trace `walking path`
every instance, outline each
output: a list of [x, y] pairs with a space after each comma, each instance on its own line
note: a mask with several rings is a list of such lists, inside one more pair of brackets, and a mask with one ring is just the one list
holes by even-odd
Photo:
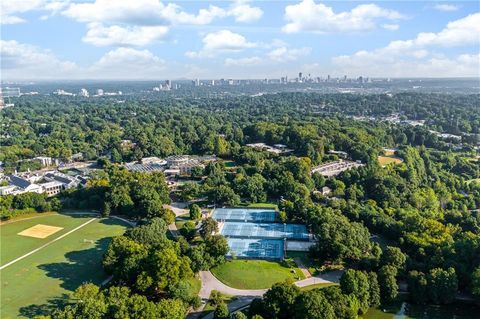
[[[207, 302], [213, 289], [225, 294], [237, 297], [236, 299], [228, 304], [229, 311], [236, 310], [245, 307], [251, 303], [254, 298], [261, 297], [269, 289], [258, 289], [254, 290], [242, 289], [237, 289], [226, 285], [219, 280], [209, 271], [202, 271], [199, 273], [202, 284], [199, 295], [203, 302]], [[343, 271], [333, 271], [328, 273], [317, 276], [311, 276], [308, 278], [295, 282], [295, 286], [302, 287], [324, 283], [338, 283]], [[192, 319], [198, 318], [202, 314], [203, 306], [201, 308], [189, 314], [187, 318]], [[213, 312], [202, 318], [209, 319], [213, 318]]]
[[296, 263], [298, 267], [302, 272], [305, 277], [306, 278], [310, 278], [312, 276], [310, 272], [306, 266], [303, 263], [301, 259], [302, 258], [294, 258], [294, 262]]
[[66, 233], [35, 249], [24, 255], [19, 257], [4, 265], [0, 267], [0, 271], [1, 270], [25, 258], [37, 252], [55, 242], [62, 239], [72, 233], [78, 230], [92, 222], [96, 220], [98, 218], [93, 218]]
[[[164, 205], [164, 209], [165, 208], [171, 209], [174, 212], [176, 217], [182, 216], [188, 214], [189, 214], [189, 210], [185, 208], [188, 207], [188, 203], [178, 202], [172, 202], [171, 205]], [[172, 224], [168, 225], [168, 229], [174, 238], [178, 236], [178, 230], [174, 221]]]
[[173, 202], [169, 205], [164, 205], [164, 207], [170, 209], [175, 213], [176, 217], [177, 217], [188, 214], [189, 213], [189, 209], [187, 209], [188, 205], [188, 203], [178, 202]]

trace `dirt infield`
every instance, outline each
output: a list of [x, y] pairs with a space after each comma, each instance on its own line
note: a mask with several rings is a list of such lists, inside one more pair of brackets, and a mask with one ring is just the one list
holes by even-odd
[[21, 232], [18, 233], [18, 235], [43, 239], [63, 229], [62, 227], [50, 226], [48, 225], [38, 224], [34, 226], [26, 229]]

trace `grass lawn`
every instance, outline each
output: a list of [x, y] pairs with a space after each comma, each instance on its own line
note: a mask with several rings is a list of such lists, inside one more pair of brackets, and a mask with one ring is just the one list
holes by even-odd
[[199, 278], [195, 277], [190, 279], [189, 278], [188, 282], [190, 285], [191, 291], [193, 296], [194, 295], [198, 295], [199, 292], [201, 288], [201, 281]]
[[290, 279], [295, 281], [298, 276], [297, 273], [300, 272], [298, 268], [290, 268], [285, 266], [280, 262], [260, 260], [242, 260], [239, 259], [228, 261], [226, 263], [216, 267], [211, 270], [215, 277], [227, 285], [239, 289], [262, 289], [269, 288], [275, 283]]
[[339, 285], [335, 283], [319, 283], [317, 284], [311, 285], [300, 288], [300, 290], [305, 291], [307, 291], [319, 288], [324, 288], [332, 286]]
[[[87, 215], [63, 215], [53, 213], [55, 214], [38, 214], [29, 217], [16, 219], [3, 224], [0, 227], [0, 237], [1, 241], [0, 246], [0, 265], [3, 265], [25, 254], [62, 235], [88, 221], [94, 216], [86, 214]], [[43, 239], [36, 238], [17, 235], [20, 232], [38, 224], [49, 225], [63, 228], [63, 229]]]
[[[121, 221], [114, 219], [97, 219], [83, 227], [0, 271], [1, 290], [0, 317], [5, 319], [9, 318], [32, 317], [43, 314], [61, 305], [67, 296], [81, 284], [87, 282], [99, 284], [108, 277], [102, 270], [101, 262], [102, 256], [112, 236], [122, 235], [127, 226]], [[2, 265], [33, 250], [84, 223], [93, 217], [83, 216], [53, 215], [6, 224], [1, 226], [1, 237]], [[16, 234], [20, 231], [40, 223], [65, 228], [45, 239], [25, 237]]]
[[378, 160], [380, 165], [383, 166], [385, 166], [391, 163], [399, 164], [403, 162], [403, 159], [400, 158], [395, 156], [378, 156]]
[[253, 203], [249, 204], [244, 204], [244, 207], [253, 208], [266, 208], [278, 210], [278, 205], [273, 203]]

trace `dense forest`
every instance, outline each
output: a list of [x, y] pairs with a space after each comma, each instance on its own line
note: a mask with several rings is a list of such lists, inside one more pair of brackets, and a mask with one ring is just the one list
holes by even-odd
[[[198, 305], [199, 300], [185, 292], [194, 273], [222, 263], [228, 247], [223, 236], [211, 235], [218, 225], [212, 220], [204, 221], [200, 230], [201, 240], [193, 240], [195, 228], [185, 229], [180, 239], [168, 239], [166, 225], [173, 222], [173, 214], [162, 206], [171, 200], [163, 174], [131, 173], [117, 164], [141, 159], [146, 156], [164, 157], [173, 154], [213, 154], [236, 163], [235, 167], [228, 167], [222, 162], [211, 163], [191, 177], [198, 182], [186, 182], [176, 195], [185, 200], [205, 197], [209, 203], [232, 206], [244, 203], [274, 202], [279, 205], [281, 218], [286, 222], [304, 222], [317, 240], [309, 255], [318, 265], [337, 264], [350, 269], [343, 274], [339, 287], [302, 292], [289, 283], [278, 283], [250, 306], [249, 317], [280, 318], [355, 318], [371, 307], [397, 299], [400, 284], [406, 284], [411, 302], [442, 304], [454, 302], [458, 292], [480, 299], [480, 162], [475, 149], [479, 143], [480, 123], [479, 95], [404, 94], [369, 95], [284, 93], [254, 97], [233, 97], [228, 99], [128, 99], [120, 104], [111, 99], [88, 101], [54, 97], [32, 97], [19, 100], [17, 106], [2, 111], [3, 139], [0, 158], [6, 171], [19, 169], [23, 160], [42, 155], [68, 159], [73, 153], [82, 152], [87, 160], [97, 160], [104, 170], [90, 179], [86, 188], [66, 192], [61, 195], [61, 205], [66, 208], [99, 209], [104, 215], [121, 214], [139, 222], [139, 226], [112, 241], [103, 261], [105, 269], [115, 276], [114, 285], [104, 290], [90, 284], [79, 288], [71, 305], [52, 314], [52, 318], [146, 318], [157, 312], [157, 318], [183, 318], [188, 307]], [[327, 179], [317, 173], [311, 174], [312, 166], [339, 158], [331, 150], [346, 151], [351, 159], [361, 161], [367, 165]], [[295, 150], [290, 156], [280, 156], [244, 146], [251, 142], [282, 143]], [[425, 126], [402, 125], [379, 120], [359, 121], [349, 116], [371, 116], [379, 118], [398, 112], [404, 119], [425, 120]], [[385, 147], [394, 148], [402, 163], [382, 166], [377, 159]], [[2, 210], [25, 206], [20, 199], [7, 196], [2, 199]], [[455, 141], [442, 139], [430, 130], [462, 135], [462, 139]], [[326, 185], [333, 191], [328, 196], [318, 193]], [[133, 147], [124, 147], [121, 140], [131, 140]], [[193, 206], [191, 214], [198, 219], [198, 207]]]

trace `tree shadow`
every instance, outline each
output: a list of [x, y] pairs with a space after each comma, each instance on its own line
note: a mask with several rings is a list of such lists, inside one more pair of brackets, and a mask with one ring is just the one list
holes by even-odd
[[30, 318], [34, 318], [36, 316], [43, 315], [47, 315], [51, 313], [56, 309], [62, 308], [69, 303], [69, 296], [66, 294], [62, 294], [61, 296], [56, 298], [48, 299], [46, 303], [40, 305], [36, 304], [32, 304], [28, 306], [22, 307], [19, 310], [19, 316]]
[[96, 241], [93, 243], [85, 242], [85, 245], [91, 245], [92, 247], [87, 249], [69, 252], [65, 254], [66, 262], [53, 263], [40, 265], [37, 267], [45, 272], [46, 276], [61, 280], [61, 287], [69, 291], [73, 291], [82, 284], [88, 281], [93, 281], [99, 284], [106, 276], [103, 271], [101, 264], [102, 257], [104, 252], [107, 248], [112, 237], [106, 237]]

